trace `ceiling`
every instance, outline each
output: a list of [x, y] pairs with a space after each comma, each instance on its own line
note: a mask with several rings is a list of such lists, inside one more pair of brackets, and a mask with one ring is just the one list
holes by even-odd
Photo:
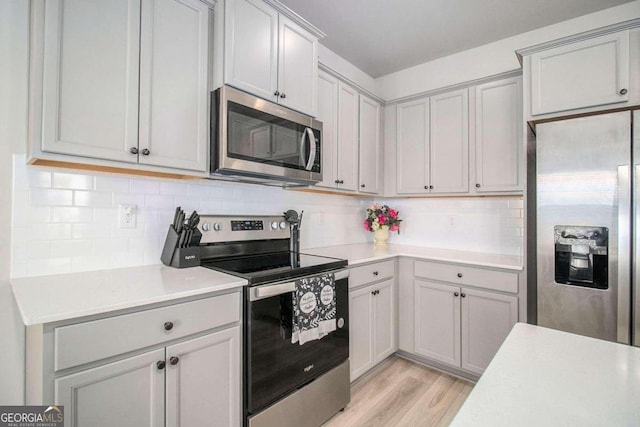
[[279, 0], [328, 35], [321, 43], [366, 73], [375, 78], [403, 69], [545, 26], [625, 3], [632, 0]]

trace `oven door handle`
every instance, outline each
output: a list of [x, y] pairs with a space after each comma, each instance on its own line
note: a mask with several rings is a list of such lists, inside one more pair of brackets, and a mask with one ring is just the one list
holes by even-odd
[[[288, 282], [276, 284], [270, 284], [257, 287], [251, 289], [250, 300], [253, 301], [288, 293], [295, 291], [295, 281], [291, 282]], [[349, 270], [347, 269], [336, 271], [334, 275], [335, 280], [341, 280], [349, 277]]]

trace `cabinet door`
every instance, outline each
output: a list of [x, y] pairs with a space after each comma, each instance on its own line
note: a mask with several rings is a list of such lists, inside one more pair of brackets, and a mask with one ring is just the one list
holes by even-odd
[[381, 107], [379, 103], [363, 95], [360, 95], [359, 134], [359, 185], [358, 192], [378, 194], [380, 191], [380, 177], [381, 173], [380, 168], [381, 152], [380, 121]]
[[531, 107], [532, 115], [536, 115], [607, 104], [627, 102], [629, 98], [629, 31], [625, 31], [598, 37], [531, 54]]
[[209, 8], [199, 0], [143, 0], [141, 34], [139, 163], [200, 171], [206, 171], [208, 147], [208, 92]]
[[459, 288], [452, 286], [417, 280], [414, 282], [415, 292], [415, 352], [419, 354], [447, 364], [460, 367], [460, 303]]
[[375, 287], [366, 287], [349, 292], [349, 327], [350, 363], [351, 381], [353, 381], [374, 366], [373, 341], [373, 297], [372, 293]]
[[129, 149], [138, 146], [138, 99], [140, 0], [86, 1], [53, 0], [43, 2], [45, 8], [44, 37], [43, 108], [42, 151], [137, 163], [137, 156], [130, 154]]
[[478, 374], [482, 374], [512, 328], [517, 321], [518, 315], [518, 299], [514, 296], [507, 296], [463, 288], [461, 301], [462, 309], [462, 323], [461, 327], [462, 337], [462, 368]]
[[148, 426], [165, 426], [165, 408], [164, 404], [165, 386], [165, 369], [157, 369], [156, 362], [165, 360], [165, 352], [163, 348], [112, 363], [55, 379], [55, 404], [65, 405], [66, 425], [70, 427], [105, 427], [114, 425], [135, 427]]
[[224, 39], [224, 79], [225, 83], [274, 102], [279, 99], [276, 95], [278, 80], [277, 72], [278, 62], [278, 13], [261, 0], [225, 0]]
[[394, 324], [395, 304], [393, 280], [387, 280], [373, 286], [377, 292], [373, 297], [374, 313], [373, 333], [374, 337], [374, 348], [373, 350], [374, 364], [379, 363], [387, 357], [395, 352], [395, 328]]
[[322, 170], [323, 180], [315, 185], [318, 186], [336, 188], [338, 155], [337, 138], [338, 104], [338, 80], [334, 77], [322, 71], [319, 71], [318, 78], [318, 97], [317, 118], [323, 123], [322, 136]]
[[359, 102], [359, 94], [355, 89], [342, 82], [339, 82], [338, 107], [338, 179], [340, 182], [337, 188], [356, 191], [358, 178], [358, 132], [359, 122], [358, 118]]
[[[240, 426], [240, 396], [241, 392], [240, 365], [240, 327], [234, 327], [225, 330], [167, 347], [167, 387], [166, 391], [167, 427], [180, 426], [184, 427], [212, 425], [221, 426]], [[177, 363], [171, 364], [172, 357], [178, 357]]]
[[408, 102], [397, 105], [397, 121], [396, 125], [397, 131], [396, 145], [397, 155], [397, 193], [402, 194], [409, 194], [413, 193], [422, 194], [428, 193], [429, 159], [429, 99]]
[[522, 121], [521, 78], [519, 77], [480, 85], [475, 88], [475, 99], [476, 105], [475, 122], [475, 192], [514, 191], [521, 190], [521, 169], [523, 162], [521, 158], [521, 125]]
[[468, 89], [461, 90], [430, 97], [430, 192], [435, 193], [461, 193], [468, 192], [468, 157], [469, 153], [468, 142]]
[[318, 59], [317, 48], [317, 38], [289, 19], [284, 16], [279, 16], [278, 88], [280, 95], [279, 103], [285, 106], [312, 116], [316, 116], [317, 94]]

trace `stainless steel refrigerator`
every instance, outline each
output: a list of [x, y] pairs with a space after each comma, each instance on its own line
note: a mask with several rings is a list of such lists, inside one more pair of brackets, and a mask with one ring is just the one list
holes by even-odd
[[537, 324], [543, 326], [588, 336], [640, 346], [640, 111], [623, 111], [543, 123], [536, 125], [535, 154], [535, 205], [529, 199], [530, 207], [535, 206], [535, 228], [534, 232], [536, 257]]

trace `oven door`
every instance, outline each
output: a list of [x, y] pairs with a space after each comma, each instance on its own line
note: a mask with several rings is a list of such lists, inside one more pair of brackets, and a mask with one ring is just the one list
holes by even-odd
[[335, 271], [336, 303], [336, 317], [337, 329], [321, 339], [308, 342], [302, 345], [291, 342], [291, 323], [293, 307], [294, 282], [278, 283], [245, 289], [246, 310], [245, 315], [245, 373], [245, 402], [247, 406], [247, 415], [255, 414], [266, 407], [305, 384], [348, 359], [349, 355], [348, 274], [348, 270]]

